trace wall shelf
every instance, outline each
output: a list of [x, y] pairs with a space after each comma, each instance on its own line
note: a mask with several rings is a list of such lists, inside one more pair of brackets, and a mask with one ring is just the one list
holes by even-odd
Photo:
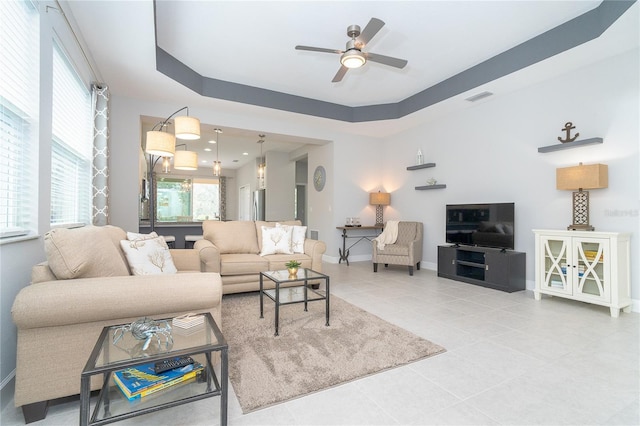
[[599, 144], [603, 143], [603, 138], [598, 137], [594, 138], [572, 141], [574, 142], [561, 143], [538, 148], [538, 152], [544, 153], [567, 149], [575, 148], [577, 147], [595, 144]]
[[422, 190], [441, 189], [446, 188], [446, 184], [435, 184], [433, 185], [417, 186], [416, 185], [415, 190]]
[[420, 169], [427, 168], [435, 167], [437, 165], [434, 163], [426, 163], [418, 165], [410, 166], [409, 166], [405, 169], [410, 170], [416, 170]]

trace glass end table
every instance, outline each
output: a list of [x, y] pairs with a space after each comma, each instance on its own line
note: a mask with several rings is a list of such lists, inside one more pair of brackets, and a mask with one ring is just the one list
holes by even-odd
[[[161, 334], [151, 339], [145, 349], [145, 340], [137, 340], [130, 331], [123, 332], [123, 327], [129, 324], [104, 327], [81, 375], [80, 412], [80, 425], [102, 425], [215, 396], [220, 396], [220, 425], [227, 425], [228, 381], [228, 344], [210, 313], [206, 311], [203, 324], [187, 329], [172, 327], [170, 340]], [[129, 400], [116, 385], [113, 378], [115, 371], [182, 356], [190, 356], [205, 367], [201, 375], [134, 400]], [[102, 374], [103, 382], [93, 411], [91, 414], [91, 377]], [[212, 360], [212, 353], [220, 353], [220, 379], [215, 373]], [[171, 324], [171, 318], [155, 321]]]

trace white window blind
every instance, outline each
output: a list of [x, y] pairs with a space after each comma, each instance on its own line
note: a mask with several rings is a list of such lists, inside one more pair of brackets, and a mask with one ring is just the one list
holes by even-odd
[[59, 46], [54, 42], [53, 61], [53, 94], [52, 127], [53, 135], [52, 148], [51, 193], [51, 225], [59, 225], [86, 224], [90, 223], [91, 207], [91, 180], [92, 142], [91, 97], [88, 89], [82, 82]]
[[0, 26], [0, 111], [0, 238], [25, 235], [36, 230], [37, 191], [36, 187], [38, 119], [39, 75], [39, 16], [37, 8], [29, 1], [0, 2], [0, 14], [2, 22]]

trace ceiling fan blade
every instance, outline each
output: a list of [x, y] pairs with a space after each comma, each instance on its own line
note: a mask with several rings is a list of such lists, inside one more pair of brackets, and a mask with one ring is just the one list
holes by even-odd
[[366, 59], [375, 62], [394, 67], [402, 69], [406, 66], [408, 62], [407, 60], [381, 55], [368, 52], [369, 53], [364, 53]]
[[356, 43], [357, 47], [361, 49], [365, 45], [380, 31], [385, 24], [382, 20], [376, 18], [372, 18], [367, 25], [362, 31], [359, 37], [356, 38]]
[[342, 65], [334, 77], [332, 81], [333, 82], [340, 82], [343, 78], [348, 70], [348, 68]]
[[331, 49], [322, 48], [307, 46], [298, 45], [294, 47], [297, 50], [313, 51], [317, 52], [330, 53], [341, 54], [345, 52], [341, 50]]

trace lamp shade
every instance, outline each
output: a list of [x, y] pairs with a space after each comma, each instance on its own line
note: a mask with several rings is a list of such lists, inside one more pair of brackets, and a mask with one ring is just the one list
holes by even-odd
[[581, 163], [577, 166], [556, 169], [556, 186], [558, 190], [598, 189], [608, 187], [608, 166], [604, 164], [598, 164], [584, 165]]
[[200, 139], [200, 119], [188, 116], [179, 116], [174, 119], [175, 134], [176, 138], [186, 140], [193, 140]]
[[198, 168], [197, 163], [198, 161], [196, 152], [188, 151], [176, 151], [174, 158], [174, 168], [178, 170], [197, 170]]
[[390, 205], [390, 193], [386, 193], [379, 192], [375, 193], [370, 193], [370, 205], [374, 205], [385, 206]]
[[158, 131], [148, 131], [147, 134], [145, 152], [152, 155], [167, 157], [171, 157], [174, 156], [175, 150], [175, 137], [169, 133]]

